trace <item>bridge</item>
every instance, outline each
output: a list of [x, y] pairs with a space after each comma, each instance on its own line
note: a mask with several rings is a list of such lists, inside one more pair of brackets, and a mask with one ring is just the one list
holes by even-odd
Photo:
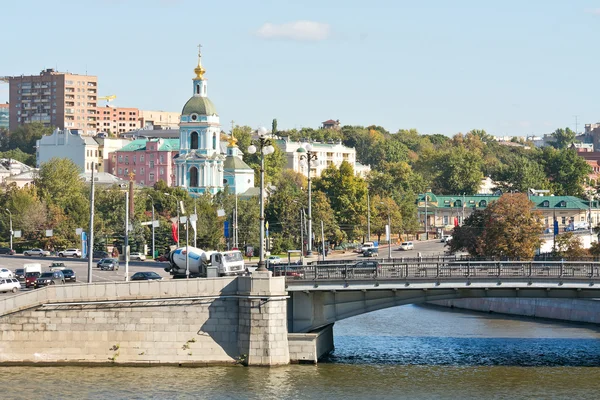
[[286, 289], [290, 296], [287, 315], [288, 329], [292, 332], [309, 332], [340, 320], [365, 313], [395, 306], [435, 301], [468, 298], [503, 298], [507, 297], [536, 298], [600, 298], [600, 263], [596, 262], [534, 261], [469, 261], [441, 260], [425, 261], [414, 259], [410, 260], [396, 260], [388, 262], [366, 261], [358, 263], [315, 265], [304, 267], [279, 267], [274, 270], [274, 275], [286, 276]]
[[193, 365], [221, 364], [278, 365], [296, 361], [316, 362], [319, 357], [333, 349], [333, 324], [337, 321], [364, 313], [400, 305], [450, 299], [515, 297], [534, 298], [600, 298], [600, 262], [482, 262], [406, 260], [370, 261], [360, 264], [333, 264], [275, 268], [273, 273], [254, 273], [250, 276], [200, 279], [60, 285], [21, 293], [0, 300], [0, 365], [31, 363], [53, 364], [60, 363], [115, 363], [127, 365], [155, 365], [160, 364]]

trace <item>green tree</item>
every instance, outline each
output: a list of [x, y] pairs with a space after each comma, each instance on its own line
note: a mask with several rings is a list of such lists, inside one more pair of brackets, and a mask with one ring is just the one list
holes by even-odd
[[272, 128], [271, 133], [272, 135], [276, 135], [278, 134], [277, 125], [277, 119], [273, 119], [272, 122]]
[[551, 185], [544, 172], [543, 166], [540, 163], [523, 156], [516, 156], [511, 159], [509, 164], [502, 165], [499, 169], [492, 174], [492, 179], [497, 183], [497, 187], [504, 192], [509, 192], [513, 191], [522, 192], [527, 192], [529, 188], [540, 189], [550, 189]]
[[553, 193], [557, 195], [565, 195], [585, 197], [584, 184], [588, 175], [592, 173], [592, 169], [583, 158], [578, 155], [575, 149], [566, 149], [556, 150], [550, 147], [545, 147], [543, 151], [542, 157], [546, 174], [553, 187]]
[[438, 172], [433, 184], [434, 188], [433, 190], [442, 194], [451, 194], [460, 193], [473, 194], [478, 192], [483, 177], [482, 168], [482, 159], [478, 152], [472, 151], [462, 146], [458, 146], [441, 153], [435, 158], [435, 167]]
[[49, 135], [53, 132], [51, 127], [45, 127], [42, 123], [34, 122], [26, 124], [20, 126], [10, 133], [6, 142], [6, 147], [1, 149], [4, 151], [18, 149], [30, 154], [35, 154], [36, 141], [45, 135]]
[[555, 241], [555, 248], [556, 256], [563, 257], [570, 259], [577, 259], [587, 255], [587, 251], [584, 248], [578, 236], [574, 235], [573, 232], [566, 232], [556, 236]]
[[[0, 158], [11, 159], [16, 160], [30, 166], [35, 167], [36, 162], [36, 158], [35, 154], [29, 154], [24, 152], [20, 149], [7, 150], [9, 151], [0, 152]], [[5, 166], [8, 168], [8, 165]]]
[[555, 140], [553, 146], [559, 149], [565, 149], [575, 142], [576, 132], [572, 131], [568, 126], [566, 129], [559, 128], [552, 133], [552, 136]]

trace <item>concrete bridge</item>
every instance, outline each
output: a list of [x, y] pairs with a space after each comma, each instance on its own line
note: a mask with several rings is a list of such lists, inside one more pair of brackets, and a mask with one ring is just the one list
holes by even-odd
[[534, 262], [408, 262], [373, 263], [357, 266], [342, 264], [276, 268], [273, 273], [255, 273], [249, 277], [86, 284], [55, 286], [23, 293], [0, 300], [0, 364], [45, 363], [115, 363], [127, 365], [154, 364], [199, 365], [214, 364], [277, 365], [297, 361], [315, 362], [322, 355], [333, 349], [333, 323], [359, 314], [399, 305], [449, 299], [490, 297], [561, 298], [600, 298], [600, 263]]

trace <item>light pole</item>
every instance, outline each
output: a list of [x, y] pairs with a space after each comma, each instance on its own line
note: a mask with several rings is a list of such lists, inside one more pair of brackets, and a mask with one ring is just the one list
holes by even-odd
[[312, 146], [309, 142], [303, 147], [299, 147], [297, 151], [299, 154], [300, 165], [303, 167], [306, 165], [308, 169], [307, 177], [308, 179], [308, 212], [307, 216], [308, 228], [307, 255], [307, 257], [312, 257], [312, 218], [311, 195], [311, 162], [317, 160], [317, 154], [312, 150]]
[[390, 261], [392, 257], [391, 254], [391, 215], [389, 205], [383, 202], [379, 202], [381, 203], [379, 204], [386, 205], [388, 217], [387, 235], [388, 247], [388, 258]]
[[156, 256], [155, 249], [155, 226], [154, 222], [155, 216], [155, 210], [153, 197], [149, 194], [146, 195], [151, 199], [152, 205], [152, 257], [154, 260]]
[[12, 214], [11, 212], [7, 207], [6, 210], [9, 214], [9, 224], [10, 242], [10, 249], [12, 253], [13, 247], [13, 231], [12, 218]]
[[426, 188], [425, 197], [425, 217], [424, 222], [425, 236], [425, 240], [428, 240], [428, 220], [427, 222], [428, 216], [427, 208], [428, 206], [428, 191]]
[[260, 193], [259, 195], [260, 211], [259, 219], [260, 223], [260, 231], [259, 238], [260, 242], [259, 251], [259, 261], [257, 271], [267, 271], [264, 259], [265, 242], [264, 207], [264, 156], [274, 153], [274, 148], [271, 143], [271, 140], [265, 137], [267, 132], [266, 128], [262, 127], [258, 129], [258, 139], [251, 145], [247, 149], [249, 154], [253, 154], [260, 150]]

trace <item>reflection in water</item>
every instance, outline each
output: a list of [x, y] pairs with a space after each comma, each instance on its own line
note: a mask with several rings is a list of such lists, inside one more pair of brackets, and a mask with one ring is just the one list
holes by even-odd
[[555, 398], [597, 399], [600, 388], [600, 348], [597, 342], [600, 337], [597, 326], [556, 323], [483, 314], [465, 313], [431, 307], [404, 306], [371, 313], [337, 323], [335, 327], [336, 350], [327, 362], [316, 365], [295, 365], [273, 368], [216, 367], [196, 368], [159, 367], [153, 368], [91, 367], [0, 367], [0, 383], [4, 389], [1, 399], [31, 399], [40, 398], [73, 399], [286, 399], [527, 399]]

